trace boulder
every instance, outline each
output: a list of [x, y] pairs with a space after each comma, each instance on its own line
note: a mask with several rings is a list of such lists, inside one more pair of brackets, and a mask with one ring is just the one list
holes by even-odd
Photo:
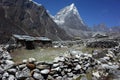
[[4, 69], [8, 69], [14, 66], [14, 62], [11, 60], [5, 60], [4, 63]]
[[35, 67], [41, 70], [45, 69], [49, 69], [51, 67], [48, 65], [44, 64], [42, 65], [38, 65]]
[[27, 79], [25, 78], [30, 77], [30, 71], [27, 67], [25, 68], [21, 71], [17, 71], [16, 74], [15, 74], [17, 79]]
[[77, 67], [73, 68], [76, 70], [80, 70], [82, 68], [79, 64], [75, 66]]
[[51, 71], [48, 69], [43, 69], [45, 70], [41, 70], [41, 74], [47, 74]]
[[25, 59], [21, 62], [26, 63], [29, 61], [26, 59]]
[[58, 67], [60, 65], [58, 63], [54, 63], [53, 66], [54, 67]]
[[43, 80], [43, 76], [39, 73], [35, 72], [33, 74], [33, 78], [37, 80]]
[[30, 58], [29, 57], [28, 62], [33, 63], [37, 60], [34, 58]]
[[9, 69], [7, 70], [8, 72], [9, 73], [13, 75], [15, 75], [15, 74], [17, 70], [14, 68]]
[[16, 80], [15, 76], [13, 75], [9, 75], [9, 76], [8, 80]]
[[31, 63], [27, 63], [26, 67], [27, 66], [30, 70], [32, 70], [36, 68], [36, 65]]
[[57, 62], [61, 61], [61, 62], [65, 61], [64, 57], [62, 56], [58, 57], [56, 57], [53, 62]]
[[101, 77], [99, 72], [97, 71], [95, 72], [93, 72], [92, 75], [98, 79]]

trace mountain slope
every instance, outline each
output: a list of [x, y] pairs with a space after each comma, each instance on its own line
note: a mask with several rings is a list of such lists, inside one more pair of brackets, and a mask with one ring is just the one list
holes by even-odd
[[120, 34], [120, 26], [107, 27], [106, 24], [102, 23], [101, 24], [95, 25], [92, 27], [92, 31], [95, 32], [103, 32], [111, 36], [115, 36]]
[[99, 32], [97, 31], [102, 32], [109, 32], [109, 28], [105, 25], [107, 24], [102, 23], [101, 24], [95, 25], [92, 27], [92, 30], [96, 32]]
[[[30, 0], [0, 0], [0, 15], [1, 13], [0, 18], [0, 39], [1, 37], [0, 43], [6, 43], [8, 41], [12, 34], [26, 34], [36, 36], [46, 36], [54, 40], [63, 39], [69, 39], [69, 37], [64, 30], [63, 30], [57, 26], [55, 22], [51, 19], [46, 11], [46, 9], [41, 5], [34, 2]], [[64, 37], [63, 35], [64, 33]]]
[[75, 36], [82, 36], [82, 37], [86, 35], [86, 33], [84, 34], [85, 31], [88, 31], [88, 28], [84, 23], [81, 17], [80, 16], [80, 15], [77, 9], [73, 3], [72, 4], [62, 9], [55, 15], [54, 20], [59, 26], [60, 27], [64, 29], [67, 33], [68, 35], [69, 33], [69, 35], [74, 37]]

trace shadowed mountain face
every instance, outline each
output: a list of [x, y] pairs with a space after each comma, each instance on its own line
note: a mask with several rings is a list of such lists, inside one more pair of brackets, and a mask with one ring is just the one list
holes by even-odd
[[69, 35], [68, 37], [67, 35], [64, 30], [63, 30], [56, 25], [57, 24], [51, 19], [46, 11], [46, 9], [41, 5], [29, 0], [0, 0], [0, 36], [1, 40], [0, 38], [0, 43], [6, 43], [10, 38], [12, 34], [26, 34], [36, 36], [46, 36], [54, 40], [62, 39], [66, 40], [64, 39], [69, 39]]

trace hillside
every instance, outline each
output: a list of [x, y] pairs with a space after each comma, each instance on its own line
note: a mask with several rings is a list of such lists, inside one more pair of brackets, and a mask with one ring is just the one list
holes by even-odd
[[[51, 19], [46, 11], [46, 9], [40, 4], [36, 4], [38, 3], [28, 0], [0, 0], [0, 15], [1, 13], [0, 18], [0, 36], [1, 38], [0, 43], [4, 43], [8, 42], [12, 34], [24, 34], [36, 36], [46, 36], [54, 40], [59, 40], [63, 39], [61, 40], [69, 39], [69, 37], [64, 30], [63, 30], [57, 26], [55, 22]], [[64, 33], [64, 37], [63, 35]]]

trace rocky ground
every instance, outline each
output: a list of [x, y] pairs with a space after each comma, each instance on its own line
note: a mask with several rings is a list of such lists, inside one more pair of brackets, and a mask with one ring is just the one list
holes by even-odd
[[102, 51], [96, 50], [94, 50], [92, 54], [86, 53], [80, 52], [82, 51], [72, 50], [72, 49], [67, 52], [63, 56], [59, 56], [54, 59], [54, 61], [50, 62], [38, 61], [34, 58], [31, 58], [25, 59], [21, 62], [19, 63], [15, 63], [12, 58], [10, 54], [2, 47], [0, 47], [0, 80], [120, 80], [120, 46], [115, 46], [117, 47], [104, 49]]

